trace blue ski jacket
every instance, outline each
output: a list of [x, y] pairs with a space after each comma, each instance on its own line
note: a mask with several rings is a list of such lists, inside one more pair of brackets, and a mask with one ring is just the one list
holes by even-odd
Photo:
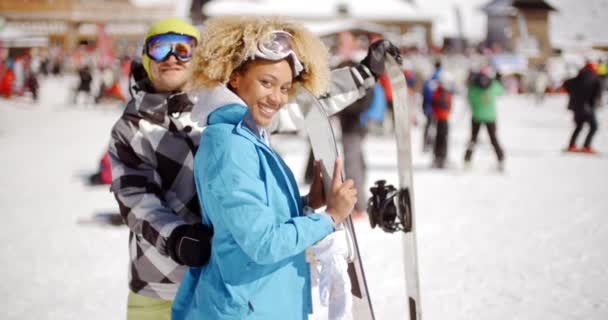
[[429, 79], [424, 82], [422, 90], [423, 102], [423, 110], [425, 115], [432, 115], [432, 108], [431, 104], [432, 96], [437, 85], [438, 79], [441, 72], [441, 68], [436, 68], [432, 75]]
[[246, 107], [240, 104], [226, 104], [211, 113], [208, 118], [208, 126], [203, 132], [194, 163], [194, 178], [203, 212], [203, 223], [212, 225], [214, 229], [210, 262], [202, 268], [189, 268], [182, 281], [172, 307], [172, 320], [222, 319], [241, 320], [306, 319], [311, 310], [310, 273], [304, 250], [334, 231], [333, 224], [327, 213], [317, 213], [304, 216], [303, 211], [304, 203], [300, 196], [296, 181], [291, 171], [279, 156], [261, 138], [257, 127]]
[[382, 86], [376, 83], [373, 90], [371, 100], [367, 110], [361, 114], [360, 119], [360, 128], [366, 128], [369, 120], [371, 120], [377, 123], [382, 123], [387, 106], [387, 102], [385, 96], [384, 90]]

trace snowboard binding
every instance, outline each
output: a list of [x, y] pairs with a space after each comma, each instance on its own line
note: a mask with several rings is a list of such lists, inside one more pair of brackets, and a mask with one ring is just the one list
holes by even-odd
[[386, 180], [378, 180], [370, 189], [372, 196], [368, 201], [368, 205], [367, 210], [372, 228], [378, 226], [384, 231], [388, 233], [393, 233], [397, 231], [410, 232], [412, 228], [412, 220], [410, 194], [408, 189], [402, 189], [398, 190], [392, 185], [386, 185]]

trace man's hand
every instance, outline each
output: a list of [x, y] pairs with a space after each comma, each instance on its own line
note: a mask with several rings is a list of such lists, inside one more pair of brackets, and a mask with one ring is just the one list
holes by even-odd
[[211, 255], [211, 239], [213, 235], [213, 229], [208, 226], [198, 223], [199, 224], [189, 225], [188, 224], [179, 226], [174, 229], [167, 241], [167, 249], [172, 259], [181, 264], [193, 267], [198, 267], [206, 265]]
[[384, 64], [386, 55], [388, 54], [392, 56], [399, 65], [402, 62], [399, 49], [395, 46], [388, 40], [379, 40], [372, 43], [369, 47], [367, 56], [360, 63], [368, 68], [375, 78], [377, 78], [384, 73]]

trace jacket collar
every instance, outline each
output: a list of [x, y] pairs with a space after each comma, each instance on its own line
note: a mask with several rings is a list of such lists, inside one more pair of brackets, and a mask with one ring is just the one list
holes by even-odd
[[236, 125], [235, 132], [253, 142], [258, 146], [262, 146], [270, 151], [269, 146], [262, 142], [262, 138], [260, 134], [260, 130], [248, 110], [244, 105], [236, 103], [230, 103], [221, 105], [216, 108], [207, 116], [207, 124], [210, 125], [221, 123], [226, 123]]

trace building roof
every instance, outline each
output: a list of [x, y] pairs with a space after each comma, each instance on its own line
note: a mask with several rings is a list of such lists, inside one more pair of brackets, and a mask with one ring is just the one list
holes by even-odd
[[555, 11], [556, 9], [550, 4], [543, 0], [493, 0], [481, 7], [483, 11], [490, 15], [509, 15], [514, 14], [516, 9], [539, 9], [544, 10]]
[[385, 34], [390, 30], [385, 26], [370, 22], [352, 19], [330, 19], [332, 20], [316, 21], [310, 21], [304, 22], [304, 25], [312, 32], [319, 36], [322, 36], [334, 34], [344, 31], [359, 31], [368, 33]]
[[543, 10], [556, 11], [556, 8], [555, 8], [544, 0], [514, 0], [512, 6], [519, 9], [539, 9]]
[[511, 15], [515, 13], [515, 9], [512, 5], [513, 0], [493, 0], [488, 3], [482, 6], [480, 9], [489, 15]]
[[0, 28], [0, 46], [10, 48], [18, 48], [22, 47], [26, 48], [35, 47], [43, 47], [48, 46], [48, 37], [35, 34], [31, 33], [12, 25], [5, 25]]
[[273, 0], [215, 0], [207, 3], [202, 9], [207, 16], [221, 16], [225, 15], [238, 16], [245, 15], [274, 16], [283, 16], [301, 19], [319, 20], [341, 16], [349, 18], [368, 20], [385, 21], [431, 21], [433, 16], [408, 2], [393, 0], [358, 1], [354, 0], [317, 0], [295, 1]]
[[85, 1], [69, 6], [53, 9], [45, 9], [33, 10], [16, 7], [3, 10], [2, 15], [6, 20], [33, 21], [61, 21], [84, 22], [96, 23], [117, 22], [127, 23], [134, 22], [152, 22], [170, 16], [174, 16], [174, 5], [170, 4], [152, 5], [141, 7], [134, 5], [127, 1], [119, 2], [114, 1], [102, 2], [90, 1], [84, 2]]

